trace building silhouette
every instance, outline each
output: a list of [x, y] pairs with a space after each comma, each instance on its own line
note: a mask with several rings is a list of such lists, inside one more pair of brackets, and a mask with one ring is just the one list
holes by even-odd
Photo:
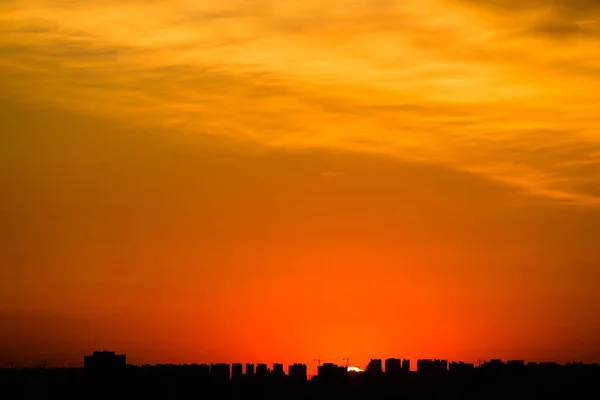
[[523, 373], [525, 369], [525, 362], [522, 360], [510, 360], [506, 362], [506, 367], [507, 373], [508, 373], [512, 375], [518, 375]]
[[320, 381], [325, 382], [339, 382], [344, 380], [348, 376], [348, 372], [346, 368], [332, 363], [324, 363], [318, 367], [318, 377]]
[[380, 359], [371, 359], [366, 368], [366, 372], [369, 374], [380, 374], [383, 372], [382, 369], [382, 360]]
[[250, 377], [255, 375], [255, 368], [254, 364], [247, 363], [246, 366], [246, 376], [248, 376]]
[[505, 370], [505, 364], [502, 360], [498, 359], [493, 359], [486, 361], [480, 366], [482, 373], [486, 374], [487, 375], [499, 374], [504, 372]]
[[218, 363], [216, 364], [211, 364], [211, 372], [210, 370], [211, 377], [212, 382], [225, 382], [230, 380], [230, 364]]
[[106, 351], [95, 351], [92, 355], [84, 356], [84, 373], [89, 377], [108, 377], [123, 374], [125, 371], [127, 366], [126, 359], [126, 355], [118, 355], [114, 352]]
[[448, 364], [446, 360], [430, 359], [419, 359], [417, 362], [417, 372], [424, 376], [437, 376], [446, 373], [448, 370]]
[[408, 359], [403, 359], [402, 362], [402, 370], [405, 375], [408, 375], [410, 372], [410, 360]]
[[388, 358], [385, 362], [385, 374], [391, 377], [395, 377], [399, 376], [402, 372], [401, 365], [401, 361], [400, 359], [392, 358]]
[[266, 377], [269, 373], [270, 372], [267, 365], [263, 363], [259, 363], [261, 364], [257, 364], [256, 369], [256, 375], [260, 377]]
[[273, 366], [272, 375], [277, 377], [281, 377], [285, 376], [284, 368], [283, 364], [278, 363], [274, 363]]
[[288, 374], [291, 380], [297, 382], [303, 382], [307, 381], [307, 366], [304, 364], [294, 364], [288, 366]]
[[231, 376], [232, 380], [238, 381], [242, 379], [243, 375], [243, 365], [240, 363], [233, 363], [231, 367]]
[[206, 364], [200, 364], [198, 367], [198, 375], [202, 378], [206, 379], [210, 377], [210, 365]]
[[467, 363], [461, 362], [451, 362], [449, 365], [449, 372], [457, 374], [462, 374], [474, 372], [475, 368], [474, 364]]

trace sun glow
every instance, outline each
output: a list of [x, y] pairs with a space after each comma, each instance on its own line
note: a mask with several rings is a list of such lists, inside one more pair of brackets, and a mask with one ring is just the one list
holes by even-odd
[[350, 372], [364, 372], [364, 370], [354, 366], [351, 366], [347, 368], [347, 371]]

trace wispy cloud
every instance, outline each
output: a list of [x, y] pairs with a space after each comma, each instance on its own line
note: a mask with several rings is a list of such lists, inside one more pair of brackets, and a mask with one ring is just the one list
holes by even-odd
[[198, 132], [256, 141], [268, 146], [340, 148], [381, 153], [473, 172], [538, 195], [575, 204], [600, 205], [600, 169], [597, 162], [599, 152], [600, 86], [595, 77], [600, 68], [600, 7], [596, 1], [492, 1], [450, 0], [296, 2], [259, 0], [253, 1], [232, 0], [207, 3], [184, 0], [147, 2], [10, 0], [0, 4], [0, 96], [120, 120], [130, 124], [168, 127], [174, 140], [189, 140]]

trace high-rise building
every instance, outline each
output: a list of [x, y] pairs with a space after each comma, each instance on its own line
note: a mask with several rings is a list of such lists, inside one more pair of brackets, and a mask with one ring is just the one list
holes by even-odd
[[259, 376], [263, 377], [268, 375], [269, 371], [270, 372], [266, 364], [261, 363], [256, 365], [256, 375]]
[[385, 360], [385, 371], [386, 375], [393, 376], [398, 376], [402, 372], [401, 365], [401, 359], [389, 358]]
[[505, 369], [506, 364], [501, 360], [499, 359], [493, 359], [486, 361], [480, 366], [481, 370], [482, 371], [487, 374], [497, 374], [501, 373], [506, 370]]
[[402, 362], [402, 370], [405, 375], [410, 373], [410, 360], [408, 359], [403, 359]]
[[454, 374], [462, 374], [469, 373], [474, 371], [474, 364], [467, 363], [461, 362], [451, 362], [449, 365], [449, 372], [453, 373]]
[[240, 363], [236, 363], [232, 364], [231, 372], [232, 380], [234, 380], [238, 381], [242, 378], [243, 374], [243, 365]]
[[419, 359], [417, 362], [417, 372], [422, 375], [439, 375], [445, 373], [448, 369], [448, 365], [447, 360], [429, 359]]
[[288, 367], [288, 373], [291, 380], [299, 382], [305, 382], [307, 379], [307, 366], [304, 364], [293, 364]]
[[113, 376], [124, 373], [126, 369], [126, 355], [118, 355], [114, 352], [104, 351], [95, 351], [92, 355], [84, 356], [84, 373], [90, 377], [106, 377]]
[[370, 374], [381, 374], [382, 372], [382, 363], [381, 359], [371, 359], [369, 363], [366, 368], [366, 372]]
[[275, 376], [283, 376], [285, 375], [284, 368], [283, 364], [278, 363], [274, 363], [273, 366], [272, 375]]
[[522, 360], [509, 360], [511, 361], [507, 361], [506, 366], [508, 371], [512, 373], [519, 373], [525, 370], [525, 362]]
[[246, 375], [249, 376], [254, 376], [255, 372], [255, 368], [254, 364], [247, 363], [246, 366]]
[[205, 380], [209, 378], [210, 376], [210, 365], [206, 364], [200, 364], [198, 368], [198, 373], [200, 378]]
[[216, 382], [222, 382], [230, 380], [230, 364], [219, 363], [217, 364], [211, 364], [211, 379]]
[[348, 372], [346, 368], [337, 365], [332, 363], [324, 363], [318, 367], [318, 378], [323, 381], [329, 382], [338, 381], [342, 380], [348, 376]]

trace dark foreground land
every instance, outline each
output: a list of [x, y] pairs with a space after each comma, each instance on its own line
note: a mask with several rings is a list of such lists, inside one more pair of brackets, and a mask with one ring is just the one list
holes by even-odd
[[115, 375], [91, 376], [85, 374], [83, 369], [12, 369], [0, 370], [0, 399], [210, 399], [515, 399], [600, 399], [600, 366], [571, 365], [548, 368], [526, 368], [510, 371], [496, 371], [477, 368], [468, 371], [452, 372], [431, 375], [413, 372], [401, 375], [358, 373], [325, 378], [317, 376], [308, 381], [296, 380], [287, 375], [277, 376], [242, 376], [237, 379], [218, 380], [201, 374], [192, 366], [127, 367], [127, 370]]

